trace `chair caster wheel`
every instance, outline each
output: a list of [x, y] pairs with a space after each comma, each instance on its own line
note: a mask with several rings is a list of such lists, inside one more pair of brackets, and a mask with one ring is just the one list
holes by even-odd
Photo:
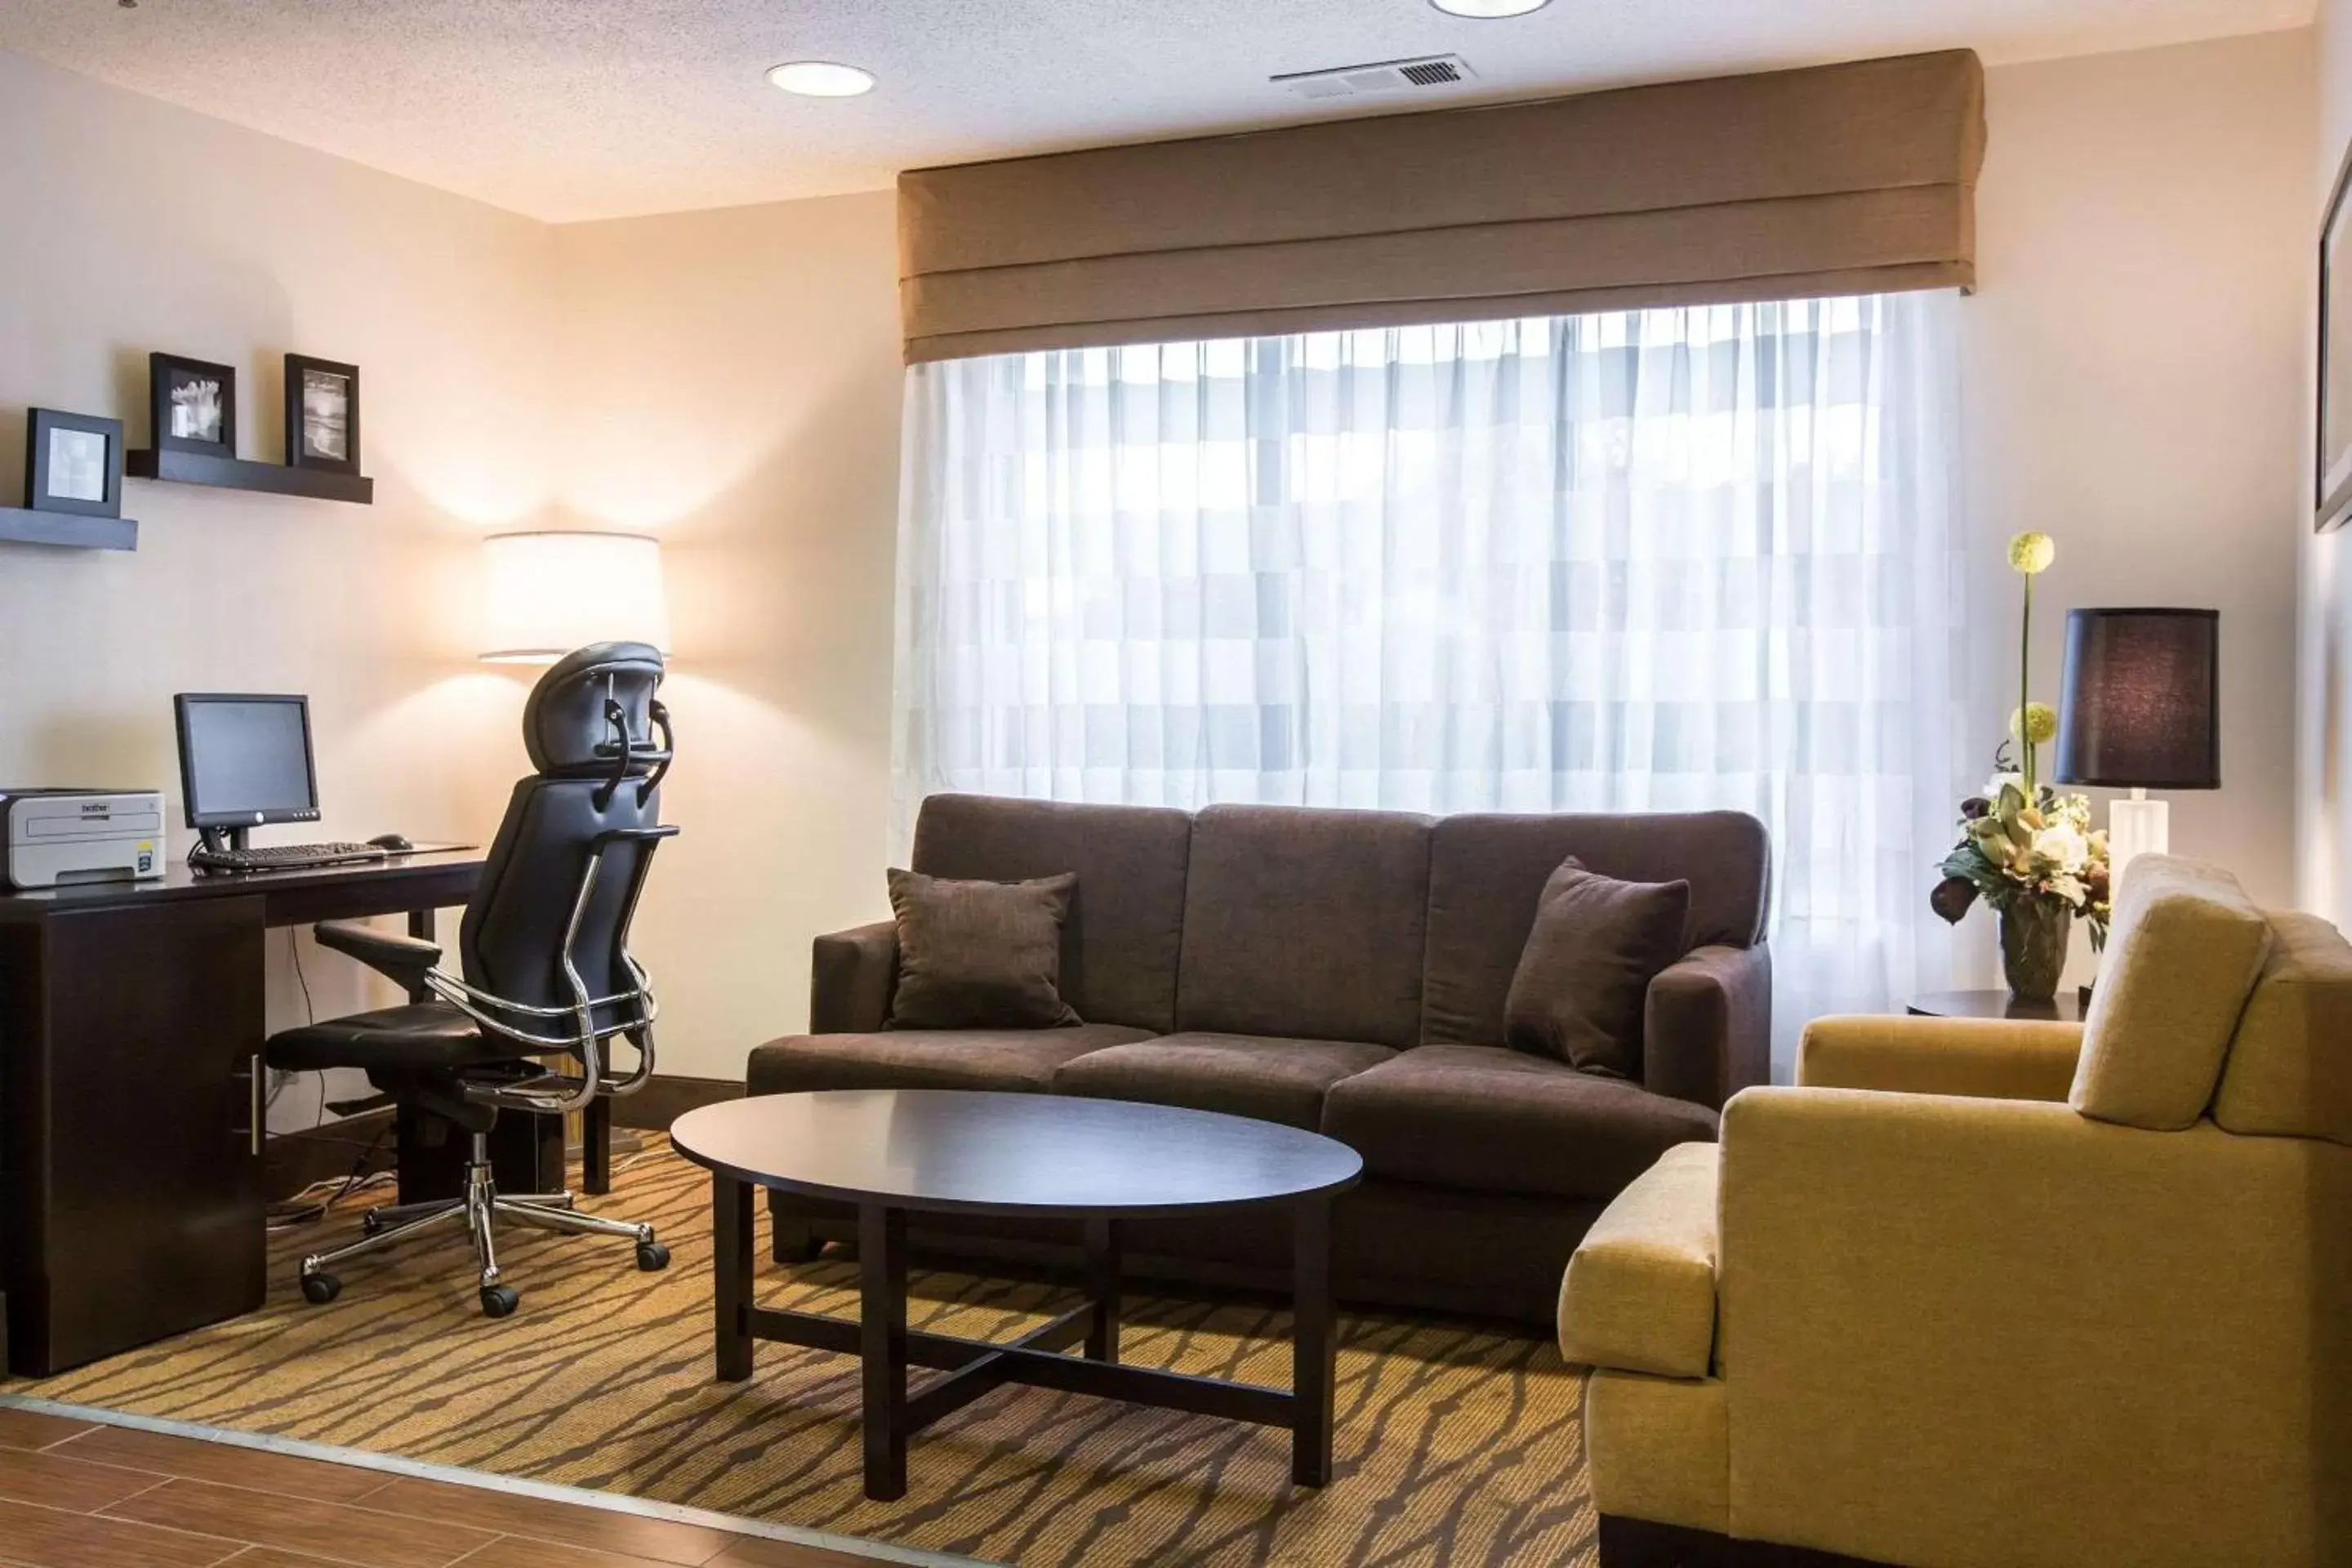
[[641, 1271], [651, 1272], [663, 1269], [670, 1262], [670, 1253], [666, 1246], [657, 1242], [643, 1242], [636, 1247], [636, 1265]]
[[306, 1300], [314, 1305], [323, 1305], [333, 1301], [340, 1293], [341, 1282], [335, 1276], [323, 1273], [314, 1273], [301, 1277], [300, 1289]]
[[484, 1316], [493, 1319], [501, 1319], [513, 1313], [518, 1308], [520, 1300], [519, 1293], [514, 1288], [504, 1285], [485, 1286], [478, 1291]]
[[361, 1219], [361, 1228], [364, 1236], [372, 1237], [380, 1233], [383, 1227], [380, 1215], [373, 1209], [364, 1213]]

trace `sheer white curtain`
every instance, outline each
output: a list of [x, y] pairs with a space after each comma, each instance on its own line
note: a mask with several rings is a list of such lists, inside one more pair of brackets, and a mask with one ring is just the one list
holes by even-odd
[[1769, 825], [1776, 857], [1771, 927], [1783, 1059], [1795, 1022], [1828, 1010], [1883, 1008], [1919, 983], [1926, 889], [1947, 843], [1955, 795], [1960, 572], [1952, 468], [1957, 435], [1956, 296], [1925, 293], [998, 356], [921, 365], [908, 372], [898, 612], [895, 802], [902, 835], [921, 795], [941, 789], [1184, 806], [1234, 801], [1465, 811], [1747, 809]]

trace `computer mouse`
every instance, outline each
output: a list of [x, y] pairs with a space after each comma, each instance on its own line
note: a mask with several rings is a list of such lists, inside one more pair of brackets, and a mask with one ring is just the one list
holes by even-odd
[[372, 846], [394, 854], [412, 852], [415, 847], [414, 844], [403, 835], [396, 833], [387, 833], [374, 837], [366, 841]]

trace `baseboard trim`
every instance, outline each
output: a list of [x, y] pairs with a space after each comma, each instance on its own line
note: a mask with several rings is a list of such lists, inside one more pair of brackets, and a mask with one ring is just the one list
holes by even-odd
[[283, 1134], [275, 1134], [267, 1139], [263, 1162], [265, 1199], [280, 1202], [320, 1182], [350, 1177], [355, 1163], [366, 1156], [362, 1174], [394, 1168], [394, 1107], [385, 1107]]
[[742, 1079], [721, 1079], [679, 1075], [656, 1074], [634, 1094], [611, 1100], [612, 1123], [617, 1127], [666, 1131], [677, 1117], [700, 1107], [743, 1098], [747, 1089]]
[[1889, 1564], [1811, 1548], [1759, 1541], [1737, 1539], [1700, 1529], [1603, 1513], [1597, 1518], [1600, 1568], [1892, 1568]]

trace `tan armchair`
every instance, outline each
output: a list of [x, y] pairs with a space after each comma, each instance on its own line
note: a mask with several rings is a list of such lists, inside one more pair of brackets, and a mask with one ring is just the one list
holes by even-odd
[[2260, 914], [2226, 877], [2182, 860], [2137, 862], [2119, 914], [2109, 974], [2084, 1026], [1886, 1017], [1821, 1019], [1806, 1032], [1796, 1087], [1748, 1089], [1727, 1108], [1720, 1145], [1678, 1147], [1610, 1206], [1575, 1254], [1562, 1288], [1562, 1352], [1591, 1367], [1585, 1432], [1604, 1565], [1842, 1562], [1927, 1565], [2257, 1564], [2352, 1564], [2352, 945], [2314, 916]]

